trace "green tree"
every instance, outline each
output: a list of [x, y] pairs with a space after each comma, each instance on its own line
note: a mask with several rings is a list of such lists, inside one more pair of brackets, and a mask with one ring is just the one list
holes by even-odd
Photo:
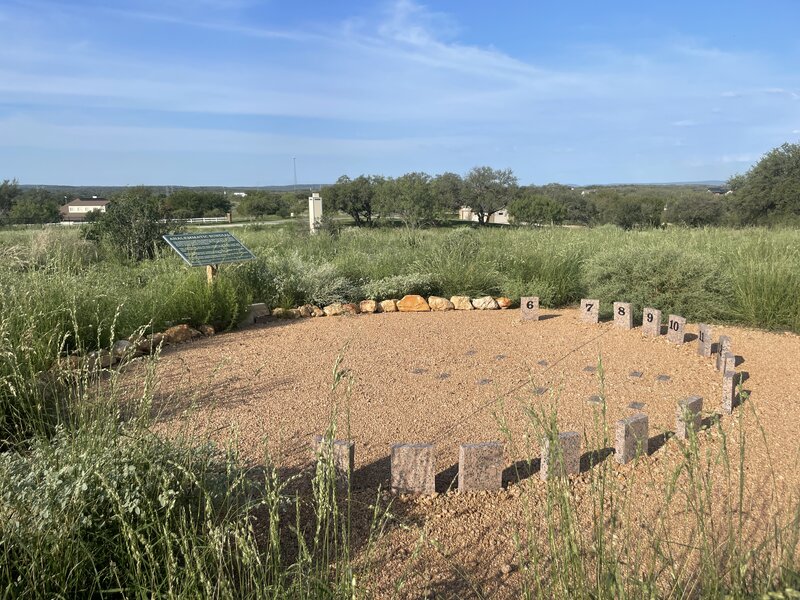
[[162, 203], [162, 199], [149, 188], [144, 186], [137, 186], [129, 189], [111, 198], [105, 213], [98, 213], [93, 222], [86, 226], [84, 235], [89, 239], [104, 241], [121, 252], [125, 258], [133, 260], [152, 258], [156, 255], [158, 247], [164, 244], [162, 236], [179, 228], [174, 225], [164, 221], [166, 215]]
[[532, 225], [561, 224], [564, 220], [566, 211], [562, 203], [541, 193], [529, 189], [508, 203], [508, 209], [509, 215], [514, 223]]
[[279, 200], [277, 195], [272, 192], [262, 190], [258, 190], [250, 193], [239, 201], [237, 207], [237, 211], [244, 216], [248, 216], [256, 218], [261, 218], [268, 215], [276, 215], [279, 209]]
[[231, 210], [231, 202], [223, 193], [189, 189], [181, 189], [167, 196], [163, 201], [164, 211], [168, 218], [184, 219], [208, 216], [223, 216]]
[[740, 224], [768, 224], [800, 221], [800, 144], [785, 143], [766, 154], [743, 176], [734, 176], [729, 183], [733, 192], [732, 206], [734, 219]]
[[718, 225], [722, 222], [725, 211], [725, 203], [721, 197], [706, 191], [680, 194], [668, 202], [666, 211], [664, 211], [665, 219], [667, 223], [697, 227]]
[[472, 168], [464, 178], [464, 198], [465, 202], [477, 216], [479, 225], [486, 225], [491, 215], [505, 207], [515, 196], [518, 182], [511, 169], [496, 170], [486, 166]]
[[464, 188], [464, 181], [460, 175], [450, 172], [445, 172], [435, 177], [432, 181], [432, 188], [439, 204], [445, 210], [453, 212], [457, 212], [463, 204]]
[[351, 216], [357, 226], [372, 225], [377, 190], [382, 181], [380, 177], [361, 175], [353, 180], [344, 175], [339, 178], [335, 184], [325, 187], [322, 196], [332, 210], [339, 210]]
[[49, 192], [45, 190], [32, 189], [22, 194], [14, 204], [9, 212], [9, 220], [14, 223], [23, 224], [32, 224], [53, 223], [59, 221], [59, 205], [57, 199]]
[[443, 199], [435, 193], [432, 184], [432, 178], [427, 174], [413, 171], [395, 179], [388, 179], [378, 189], [378, 205], [382, 214], [393, 214], [399, 217], [406, 226], [412, 228], [431, 225], [442, 218], [445, 211]]
[[665, 204], [665, 199], [633, 191], [622, 193], [613, 189], [601, 189], [596, 191], [595, 202], [598, 209], [600, 222], [613, 224], [625, 229], [631, 229], [639, 227], [656, 227], [660, 225]]
[[12, 180], [5, 179], [0, 186], [0, 216], [7, 213], [11, 208], [16, 198], [21, 192], [16, 179]]

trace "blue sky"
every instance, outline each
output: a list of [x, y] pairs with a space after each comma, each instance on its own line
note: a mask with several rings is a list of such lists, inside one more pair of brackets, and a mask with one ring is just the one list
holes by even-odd
[[325, 183], [345, 174], [374, 173], [395, 176], [411, 171], [464, 173], [476, 164], [513, 169], [523, 184], [566, 183], [659, 182], [722, 179], [747, 170], [763, 153], [785, 142], [800, 142], [800, 4], [797, 0], [629, 2], [448, 0], [424, 4], [406, 0], [379, 2], [300, 2], [244, 0], [0, 0], [0, 178], [18, 178], [21, 183], [199, 185], [276, 185], [292, 183], [295, 156], [299, 182]]

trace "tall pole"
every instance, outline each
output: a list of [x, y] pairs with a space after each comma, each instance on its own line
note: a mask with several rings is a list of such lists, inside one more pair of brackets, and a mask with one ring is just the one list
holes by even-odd
[[296, 161], [296, 157], [293, 157], [294, 182], [293, 191], [296, 192], [297, 190], [297, 178]]

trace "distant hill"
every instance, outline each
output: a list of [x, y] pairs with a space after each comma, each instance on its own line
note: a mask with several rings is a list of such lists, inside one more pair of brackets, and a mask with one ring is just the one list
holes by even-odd
[[[261, 190], [282, 192], [301, 191], [319, 191], [323, 184], [302, 184], [298, 183], [297, 186], [292, 185], [272, 186], [170, 186], [156, 185], [148, 186], [155, 190], [167, 193], [176, 191], [180, 189], [189, 189], [224, 193], [245, 192], [253, 190]], [[33, 189], [44, 189], [58, 196], [79, 197], [89, 197], [93, 196], [108, 197], [120, 192], [131, 186], [97, 186], [87, 185], [79, 186], [51, 185], [19, 184], [20, 189], [24, 190]]]

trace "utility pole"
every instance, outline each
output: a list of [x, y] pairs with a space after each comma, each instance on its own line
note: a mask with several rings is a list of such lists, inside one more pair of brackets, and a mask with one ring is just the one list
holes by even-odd
[[293, 163], [294, 179], [293, 192], [295, 192], [296, 194], [297, 188], [297, 178], [296, 161], [296, 157], [293, 157]]

